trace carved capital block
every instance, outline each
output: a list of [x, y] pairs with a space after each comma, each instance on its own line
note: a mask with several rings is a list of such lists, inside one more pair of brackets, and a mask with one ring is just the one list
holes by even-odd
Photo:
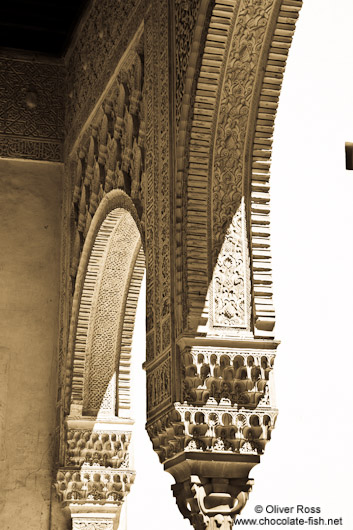
[[[194, 526], [196, 530], [213, 530], [220, 528], [224, 530], [231, 530], [235, 516], [239, 514], [245, 505], [252, 487], [252, 481], [247, 477], [250, 471], [259, 461], [259, 457], [252, 455], [217, 455], [209, 459], [204, 454], [190, 452], [176, 457], [165, 463], [165, 469], [172, 474], [177, 483], [172, 488], [178, 506], [184, 517], [189, 519]], [[222, 476], [218, 475], [221, 468]]]

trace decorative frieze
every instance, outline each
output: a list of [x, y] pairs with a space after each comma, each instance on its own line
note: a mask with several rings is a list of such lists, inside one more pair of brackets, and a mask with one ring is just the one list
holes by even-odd
[[114, 521], [111, 519], [105, 519], [76, 517], [73, 519], [72, 530], [114, 530]]

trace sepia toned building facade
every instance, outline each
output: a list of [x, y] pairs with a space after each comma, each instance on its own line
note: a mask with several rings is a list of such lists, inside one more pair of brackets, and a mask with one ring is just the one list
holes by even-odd
[[299, 0], [130, 0], [126, 1], [92, 0], [77, 15], [79, 21], [62, 58], [35, 48], [25, 51], [2, 49], [1, 57], [0, 173], [1, 177], [2, 305], [3, 333], [0, 376], [1, 468], [0, 517], [6, 530], [26, 525], [29, 530], [111, 530], [118, 527], [120, 510], [133, 484], [135, 473], [130, 443], [132, 428], [130, 366], [135, 315], [144, 273], [146, 269], [146, 346], [147, 402], [147, 432], [164, 468], [174, 477], [173, 494], [180, 512], [198, 530], [229, 529], [244, 506], [252, 486], [250, 471], [259, 462], [277, 418], [272, 372], [276, 351], [271, 269], [269, 185], [272, 136], [285, 66], [301, 5]]

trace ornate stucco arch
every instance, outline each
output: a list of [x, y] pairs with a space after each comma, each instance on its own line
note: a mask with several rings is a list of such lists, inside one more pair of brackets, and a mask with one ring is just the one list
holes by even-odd
[[93, 218], [85, 240], [77, 276], [71, 327], [73, 349], [72, 364], [68, 369], [68, 376], [71, 380], [70, 391], [70, 412], [64, 421], [63, 466], [58, 470], [56, 488], [66, 508], [71, 514], [74, 528], [80, 528], [92, 521], [110, 528], [116, 527], [124, 498], [129, 492], [134, 479], [133, 457], [130, 444], [134, 420], [131, 414], [130, 375], [132, 340], [137, 306], [145, 265], [138, 215], [131, 199], [122, 190], [115, 190], [108, 193], [102, 200]]
[[[198, 529], [230, 528], [234, 517], [242, 510], [252, 486], [248, 473], [258, 463], [274, 427], [277, 413], [273, 392], [272, 371], [278, 341], [274, 341], [269, 232], [269, 163], [274, 122], [285, 64], [301, 2], [296, 0], [196, 0], [192, 2], [160, 0], [145, 4], [144, 19], [102, 93], [96, 94], [97, 106], [71, 151], [68, 167], [76, 166], [72, 189], [70, 277], [75, 288], [67, 359], [64, 412], [69, 429], [99, 407], [90, 396], [90, 387], [103, 380], [104, 392], [98, 392], [99, 405], [110, 399], [104, 394], [111, 383], [100, 371], [93, 352], [100, 330], [80, 335], [85, 326], [87, 300], [95, 301], [85, 280], [90, 260], [99, 259], [95, 227], [106, 227], [94, 220], [113, 195], [130, 204], [107, 209], [118, 216], [105, 222], [120, 223], [119, 208], [127, 208], [140, 228], [146, 256], [146, 314], [147, 430], [161, 462], [177, 481], [173, 489], [180, 512]], [[71, 441], [62, 435], [61, 461], [63, 466]], [[92, 360], [92, 370], [82, 360], [82, 352], [92, 347], [87, 358]], [[108, 498], [101, 501], [102, 516], [109, 508]], [[58, 481], [70, 488], [65, 476]], [[113, 276], [108, 283], [115, 289]]]
[[[228, 0], [211, 2], [175, 3], [175, 39], [171, 46], [176, 68], [177, 84], [171, 99], [175, 105], [174, 220], [173, 232], [175, 243], [171, 250], [176, 265], [172, 268], [173, 290], [176, 302], [174, 312], [175, 345], [171, 349], [171, 405], [164, 410], [157, 404], [150, 404], [148, 426], [154, 447], [165, 467], [176, 479], [174, 491], [180, 510], [196, 528], [228, 528], [245, 503], [252, 484], [249, 478], [250, 469], [258, 463], [271, 434], [277, 416], [272, 376], [272, 370], [278, 342], [274, 338], [274, 311], [272, 299], [271, 257], [269, 233], [269, 173], [273, 130], [285, 65], [301, 3], [295, 0], [268, 0], [264, 2]], [[147, 357], [147, 373], [156, 371], [157, 356], [167, 364], [168, 355], [162, 357], [156, 350], [154, 362]], [[183, 42], [186, 23], [194, 38]], [[186, 53], [190, 61], [184, 71], [180, 66]]]

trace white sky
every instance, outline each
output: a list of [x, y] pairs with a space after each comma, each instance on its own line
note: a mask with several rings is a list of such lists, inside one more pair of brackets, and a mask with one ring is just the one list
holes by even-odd
[[[345, 141], [353, 141], [353, 0], [305, 0], [287, 65], [276, 124], [271, 181], [273, 272], [277, 318], [276, 337], [281, 340], [275, 367], [277, 401], [280, 412], [273, 436], [260, 463], [251, 474], [256, 483], [241, 517], [255, 517], [254, 505], [305, 506], [321, 507], [321, 517], [342, 518], [344, 524], [335, 528], [353, 530], [353, 515], [351, 507], [353, 423], [351, 419], [353, 362], [352, 348], [353, 312], [353, 171], [345, 171]], [[129, 498], [127, 530], [179, 530], [192, 528], [178, 511], [170, 489], [173, 480], [163, 469], [152, 449], [142, 423], [137, 445], [144, 450], [136, 454], [137, 479]], [[141, 379], [139, 399], [144, 400], [144, 383]]]

